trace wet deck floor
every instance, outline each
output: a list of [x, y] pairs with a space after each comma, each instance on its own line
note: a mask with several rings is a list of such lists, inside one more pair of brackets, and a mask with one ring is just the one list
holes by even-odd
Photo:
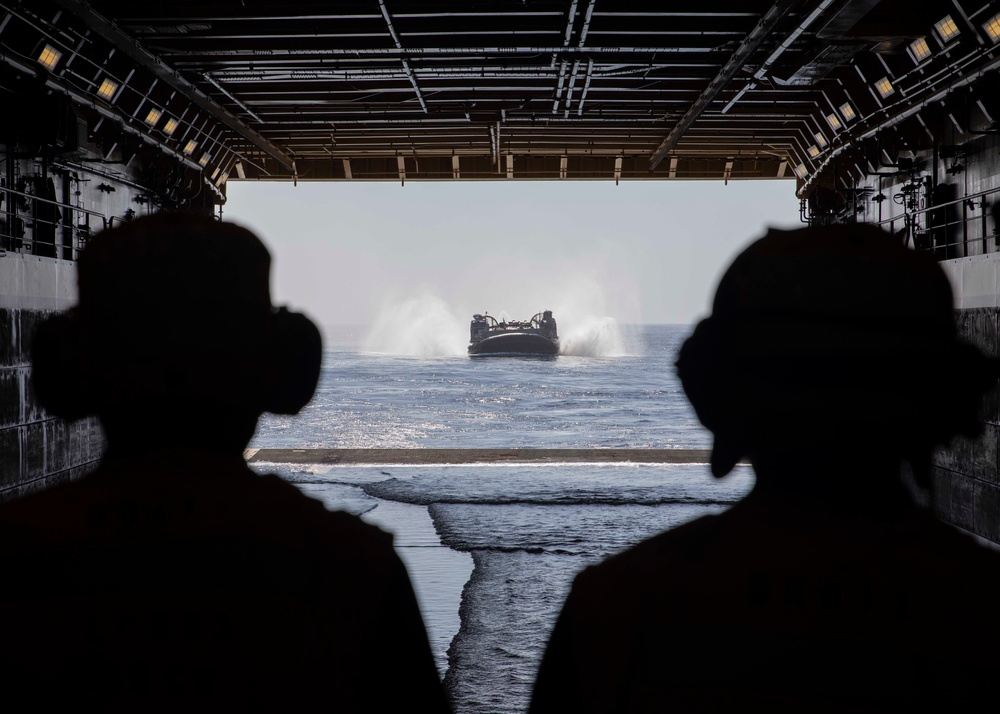
[[262, 448], [246, 450], [245, 455], [248, 463], [268, 462], [272, 463], [359, 465], [401, 464], [406, 465], [462, 464], [473, 463], [659, 463], [676, 464], [709, 463], [710, 450], [674, 449], [606, 449], [566, 448], [558, 449], [536, 448], [471, 448], [323, 449], [288, 449]]

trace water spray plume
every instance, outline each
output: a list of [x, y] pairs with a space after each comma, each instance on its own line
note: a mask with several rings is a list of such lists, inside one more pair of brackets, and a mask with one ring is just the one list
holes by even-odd
[[[586, 357], [607, 357], [620, 356], [624, 354], [623, 342], [617, 321], [610, 317], [588, 317], [579, 322], [568, 325], [561, 339], [560, 353], [564, 355]], [[560, 324], [566, 324], [565, 320]]]
[[364, 351], [403, 356], [430, 357], [465, 354], [468, 340], [468, 320], [456, 316], [442, 299], [428, 292], [399, 300], [386, 302], [363, 343]]

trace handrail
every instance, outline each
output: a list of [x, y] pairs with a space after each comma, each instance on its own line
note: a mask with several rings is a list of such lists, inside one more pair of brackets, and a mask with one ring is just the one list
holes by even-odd
[[871, 222], [874, 226], [901, 220], [907, 215], [912, 216], [947, 207], [953, 205], [957, 205], [969, 200], [980, 198], [1000, 192], [1000, 186], [960, 197], [953, 200], [939, 203], [923, 208], [915, 209], [911, 211], [906, 211], [894, 217]]
[[[88, 235], [91, 216], [101, 220], [97, 229], [108, 228], [109, 218], [103, 213], [35, 194], [24, 192], [8, 186], [0, 186], [0, 198], [5, 198], [8, 203], [0, 212], [9, 222], [0, 233], [0, 257], [8, 253], [42, 255], [75, 261]], [[30, 214], [23, 213], [13, 202], [20, 199], [32, 202]], [[53, 207], [52, 216], [44, 217], [39, 215], [39, 203]], [[43, 226], [51, 232], [51, 239], [47, 240], [38, 230]], [[22, 226], [31, 225], [32, 232], [27, 235], [17, 222]], [[82, 219], [85, 223], [81, 225], [77, 219]]]
[[[939, 253], [943, 252], [947, 257], [953, 247], [961, 246], [963, 255], [968, 256], [969, 247], [972, 241], [982, 241], [982, 253], [971, 253], [975, 255], [988, 254], [986, 241], [993, 237], [996, 246], [1000, 249], [1000, 226], [995, 226], [992, 236], [986, 232], [985, 198], [994, 194], [1000, 193], [1000, 186], [992, 188], [975, 192], [920, 208], [908, 210], [890, 217], [868, 222], [870, 225], [883, 226], [887, 224], [891, 227], [898, 222], [902, 221], [908, 245], [912, 235], [924, 235], [939, 231], [947, 232], [954, 227], [961, 226], [966, 228], [960, 238], [916, 249]], [[962, 205], [962, 215], [950, 220], [934, 221], [932, 225], [916, 226], [914, 219], [932, 212], [945, 210]], [[982, 234], [971, 238], [967, 234], [967, 227], [970, 221], [968, 214], [969, 202], [978, 201], [982, 213], [977, 217], [970, 219], [982, 222]], [[975, 205], [970, 208], [975, 211]]]
[[27, 198], [31, 200], [52, 204], [59, 207], [77, 211], [101, 218], [106, 221], [107, 217], [103, 214], [99, 212], [67, 204], [33, 194], [23, 192], [4, 186], [0, 186], [0, 191], [11, 194]]

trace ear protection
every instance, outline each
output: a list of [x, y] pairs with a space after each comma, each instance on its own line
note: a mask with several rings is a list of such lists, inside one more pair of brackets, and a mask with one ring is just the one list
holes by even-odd
[[[114, 397], [114, 371], [105, 364], [95, 368], [98, 357], [86, 338], [85, 327], [74, 310], [52, 316], [41, 323], [35, 332], [31, 350], [33, 363], [32, 386], [38, 402], [52, 414], [71, 421], [97, 413]], [[304, 315], [281, 308], [270, 315], [263, 334], [253, 347], [253, 364], [248, 373], [240, 376], [240, 394], [249, 398], [252, 408], [279, 414], [295, 414], [309, 402], [318, 383], [322, 354], [322, 338], [316, 325]]]
[[282, 306], [271, 316], [268, 343], [270, 381], [263, 390], [262, 409], [271, 413], [289, 415], [298, 413], [312, 398], [319, 380], [322, 354], [322, 338], [316, 325], [303, 314], [289, 311]]
[[[890, 370], [874, 351], [861, 359], [856, 356], [826, 356], [828, 362], [836, 362], [840, 373], [827, 372], [831, 384], [847, 378], [849, 383], [874, 385], [865, 395], [872, 400], [869, 413], [859, 410], [853, 423], [857, 426], [877, 424], [887, 443], [895, 443], [908, 452], [946, 443], [955, 435], [975, 436], [981, 432], [980, 407], [984, 394], [1000, 377], [1000, 360], [986, 357], [979, 349], [957, 338], [936, 340], [927, 336], [924, 342], [913, 341], [911, 349], [889, 357]], [[718, 318], [709, 317], [700, 322], [681, 348], [675, 367], [684, 389], [701, 422], [713, 433], [712, 471], [717, 477], [728, 473], [739, 459], [747, 455], [755, 429], [772, 425], [767, 415], [772, 406], [802, 401], [797, 371], [782, 371], [783, 362], [771, 365], [743, 347]], [[836, 392], [828, 392], [832, 397], [827, 401], [801, 404], [801, 414], [819, 430], [827, 413], [843, 413], [851, 407]], [[752, 385], [763, 378], [767, 393], [754, 393]], [[778, 389], [771, 388], [775, 375], [782, 375], [783, 385]], [[844, 327], [844, 342], [859, 338]], [[803, 391], [810, 389], [812, 376], [801, 383]], [[878, 404], [875, 392], [879, 390], [886, 401]], [[793, 426], [782, 421], [781, 427]], [[757, 404], [761, 409], [747, 409]]]
[[715, 319], [710, 317], [702, 320], [681, 347], [675, 367], [683, 388], [699, 419], [706, 428], [713, 432], [714, 438], [710, 464], [713, 475], [720, 478], [730, 473], [740, 459], [747, 455], [747, 445], [741, 437], [741, 429], [735, 428], [738, 418], [732, 400], [735, 395], [732, 364], [727, 363], [733, 350], [729, 340], [718, 327]]

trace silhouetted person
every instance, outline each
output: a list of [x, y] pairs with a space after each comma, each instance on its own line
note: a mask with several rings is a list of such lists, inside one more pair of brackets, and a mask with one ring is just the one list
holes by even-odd
[[258, 476], [246, 466], [242, 454], [262, 413], [296, 414], [311, 398], [320, 372], [321, 342], [317, 328], [302, 315], [272, 308], [268, 286], [270, 258], [265, 246], [247, 230], [205, 217], [159, 213], [102, 233], [90, 242], [79, 260], [79, 305], [41, 325], [34, 343], [35, 386], [40, 402], [55, 414], [69, 418], [97, 414], [107, 434], [107, 451], [97, 470], [86, 477], [0, 506], [0, 606], [5, 615], [0, 634], [0, 678], [5, 708], [24, 697], [34, 711], [278, 711], [327, 710], [356, 712], [447, 711], [447, 706], [409, 579], [388, 534], [346, 513], [332, 512], [274, 475]]
[[731, 509], [658, 535], [578, 575], [549, 642], [534, 690], [531, 712], [744, 711], [996, 711], [1000, 657], [1000, 556], [918, 507], [902, 475], [905, 464], [924, 489], [930, 482], [932, 448], [959, 433], [975, 434], [981, 394], [996, 383], [995, 364], [955, 337], [950, 284], [930, 255], [911, 252], [876, 227], [838, 226], [768, 234], [739, 255], [720, 281], [711, 316], [700, 323], [681, 349], [677, 369], [700, 420], [714, 433], [711, 472], [722, 478], [745, 456], [757, 474], [753, 492]]

